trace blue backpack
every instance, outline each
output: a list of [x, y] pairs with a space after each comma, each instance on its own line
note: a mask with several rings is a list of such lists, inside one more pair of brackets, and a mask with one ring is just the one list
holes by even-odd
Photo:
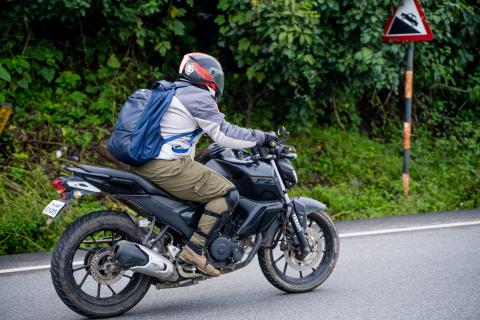
[[[155, 83], [151, 90], [145, 89], [140, 89], [134, 92], [126, 101], [121, 110], [108, 143], [108, 150], [119, 161], [136, 166], [141, 165], [150, 160], [156, 158], [159, 154], [162, 147], [165, 143], [172, 141], [181, 137], [190, 135], [189, 145], [191, 146], [195, 137], [203, 130], [197, 129], [191, 132], [183, 133], [164, 139], [161, 135], [160, 123], [163, 116], [170, 105], [175, 94], [175, 84], [164, 81], [160, 81]], [[174, 152], [181, 153], [186, 153], [190, 149], [175, 148]]]

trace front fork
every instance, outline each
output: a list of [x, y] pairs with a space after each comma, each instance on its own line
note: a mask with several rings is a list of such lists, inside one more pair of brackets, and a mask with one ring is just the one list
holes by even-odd
[[293, 210], [293, 205], [291, 200], [288, 195], [287, 189], [286, 189], [276, 163], [275, 160], [271, 159], [270, 162], [274, 170], [275, 175], [277, 179], [279, 188], [283, 196], [284, 204], [286, 206], [287, 210], [286, 216], [292, 226], [294, 230], [300, 245], [301, 249], [305, 252], [309, 252], [310, 248], [306, 238], [305, 237], [305, 231], [300, 222], [297, 214], [295, 210]]

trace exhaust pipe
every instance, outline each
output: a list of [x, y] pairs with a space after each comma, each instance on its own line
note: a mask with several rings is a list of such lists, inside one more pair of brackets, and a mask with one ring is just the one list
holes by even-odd
[[113, 249], [113, 256], [125, 270], [127, 269], [154, 277], [158, 279], [170, 281], [176, 281], [178, 278], [178, 274], [175, 270], [173, 263], [168, 259], [148, 248], [139, 244], [123, 240], [117, 243]]

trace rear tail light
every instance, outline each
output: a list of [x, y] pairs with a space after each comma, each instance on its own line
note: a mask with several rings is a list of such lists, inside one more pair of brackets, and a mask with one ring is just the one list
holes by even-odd
[[61, 178], [57, 178], [52, 181], [52, 186], [60, 193], [66, 192], [65, 191], [65, 187], [63, 186]]

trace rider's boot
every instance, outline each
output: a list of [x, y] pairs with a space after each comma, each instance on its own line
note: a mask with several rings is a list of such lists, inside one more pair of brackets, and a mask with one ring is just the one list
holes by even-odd
[[207, 203], [205, 207], [205, 211], [202, 215], [198, 224], [198, 228], [191, 237], [187, 245], [185, 245], [179, 255], [180, 259], [189, 261], [195, 264], [200, 271], [212, 276], [220, 276], [220, 271], [208, 263], [205, 253], [211, 240], [217, 235], [225, 223], [231, 213], [235, 208], [239, 199], [239, 195], [236, 189], [230, 189], [223, 198], [218, 198]]
[[197, 269], [204, 273], [211, 276], [218, 276], [221, 274], [220, 271], [208, 263], [206, 256], [201, 254], [197, 253], [198, 248], [191, 243], [185, 245], [179, 255], [180, 259], [191, 262], [196, 265]]

